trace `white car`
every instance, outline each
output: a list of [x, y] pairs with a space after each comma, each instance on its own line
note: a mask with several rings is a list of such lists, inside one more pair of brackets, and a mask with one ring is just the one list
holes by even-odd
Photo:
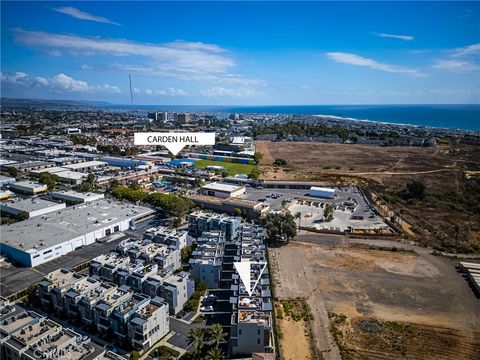
[[200, 306], [200, 311], [203, 312], [212, 312], [214, 311], [213, 306], [202, 306], [201, 308]]

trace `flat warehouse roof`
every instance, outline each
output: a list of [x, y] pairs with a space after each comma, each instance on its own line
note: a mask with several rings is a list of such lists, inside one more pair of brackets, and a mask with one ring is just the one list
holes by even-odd
[[15, 248], [25, 251], [32, 250], [36, 246], [40, 249], [47, 248], [65, 242], [124, 220], [135, 218], [153, 213], [152, 209], [140, 206], [102, 199], [94, 202], [71, 207], [57, 212], [48, 214], [12, 224], [2, 226], [2, 243]]
[[65, 204], [60, 203], [46, 200], [38, 198], [32, 199], [21, 199], [13, 201], [0, 204], [1, 208], [10, 208], [21, 211], [32, 212], [38, 210], [54, 207], [65, 207]]
[[102, 198], [104, 198], [104, 194], [88, 192], [79, 192], [71, 190], [68, 190], [64, 191], [60, 191], [52, 193], [53, 198], [72, 198], [86, 201], [87, 202], [92, 200], [96, 200]]
[[220, 183], [215, 182], [213, 183], [207, 184], [202, 187], [204, 189], [217, 191], [232, 192], [243, 188], [243, 186], [235, 185], [234, 184]]
[[90, 167], [95, 166], [105, 166], [109, 165], [105, 162], [101, 161], [89, 161], [85, 162], [82, 162], [68, 165], [62, 166], [68, 169], [78, 169]]

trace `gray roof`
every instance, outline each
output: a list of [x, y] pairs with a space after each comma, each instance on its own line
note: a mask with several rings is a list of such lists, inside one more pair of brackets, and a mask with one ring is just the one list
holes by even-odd
[[[114, 223], [124, 220], [137, 218], [154, 212], [154, 210], [146, 207], [103, 199], [96, 201], [67, 208], [60, 211], [28, 219], [24, 221], [2, 226], [2, 244], [35, 254], [34, 246], [38, 246], [40, 250], [65, 242], [86, 234], [106, 227]], [[39, 246], [41, 240], [43, 245]]]
[[1, 206], [2, 207], [15, 209], [21, 211], [31, 212], [56, 206], [61, 206], [65, 207], [64, 204], [52, 201], [45, 200], [40, 198], [35, 198], [31, 199], [21, 199], [13, 201], [2, 203]]

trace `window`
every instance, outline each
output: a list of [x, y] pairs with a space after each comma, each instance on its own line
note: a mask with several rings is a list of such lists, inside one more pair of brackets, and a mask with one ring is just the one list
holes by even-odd
[[52, 252], [54, 250], [51, 249], [43, 252], [44, 255]]
[[114, 232], [118, 232], [119, 230], [119, 226], [118, 225], [114, 227]]
[[241, 335], [242, 335], [242, 329], [238, 329], [238, 334]]
[[257, 339], [257, 344], [260, 344], [260, 338]]

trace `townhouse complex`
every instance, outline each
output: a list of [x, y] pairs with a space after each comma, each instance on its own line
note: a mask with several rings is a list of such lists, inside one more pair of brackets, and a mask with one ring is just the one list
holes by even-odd
[[107, 351], [103, 347], [90, 340], [90, 338], [83, 336], [69, 328], [65, 328], [58, 323], [36, 312], [27, 310], [2, 298], [0, 302], [0, 358], [7, 360], [15, 360], [62, 359], [68, 358], [74, 360], [126, 360], [122, 357]]

